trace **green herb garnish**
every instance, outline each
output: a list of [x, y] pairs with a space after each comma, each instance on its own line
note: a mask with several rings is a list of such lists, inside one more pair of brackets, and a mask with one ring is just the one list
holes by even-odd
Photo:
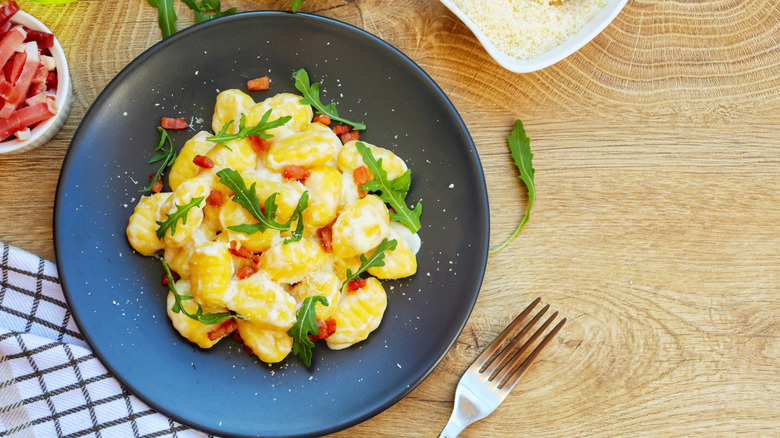
[[[141, 192], [150, 191], [156, 182], [160, 179], [165, 168], [172, 165], [177, 155], [175, 147], [171, 138], [165, 129], [161, 127], [156, 127], [161, 134], [158, 146], [154, 151], [160, 151], [157, 155], [150, 160], [149, 165], [159, 161], [163, 162], [155, 174], [148, 186], [140, 191]], [[164, 149], [163, 147], [167, 140], [170, 148]]]
[[158, 238], [162, 239], [169, 228], [171, 231], [171, 235], [175, 234], [179, 219], [181, 219], [182, 224], [186, 224], [188, 212], [191, 208], [199, 205], [206, 197], [198, 197], [191, 200], [191, 201], [183, 206], [176, 204], [177, 211], [172, 214], [165, 213], [167, 218], [166, 220], [155, 222], [160, 226], [156, 231]]
[[312, 105], [318, 113], [327, 115], [333, 120], [339, 121], [343, 123], [351, 126], [353, 130], [365, 130], [366, 126], [361, 123], [352, 121], [339, 117], [334, 102], [324, 105], [320, 100], [320, 83], [316, 83], [310, 84], [309, 76], [304, 69], [300, 69], [293, 74], [295, 81], [295, 87], [301, 92], [304, 97], [299, 102], [304, 105]]
[[232, 318], [236, 318], [246, 320], [244, 317], [226, 312], [216, 313], [204, 313], [200, 303], [195, 314], [189, 313], [183, 305], [182, 301], [192, 300], [193, 296], [180, 295], [175, 285], [175, 282], [169, 267], [163, 258], [159, 258], [162, 264], [168, 279], [168, 289], [172, 292], [175, 301], [170, 310], [175, 313], [182, 313], [189, 317], [206, 325], [216, 324]]
[[297, 12], [305, 1], [306, 0], [291, 0], [291, 9], [293, 13]]
[[316, 303], [319, 302], [326, 306], [330, 305], [327, 298], [320, 295], [314, 295], [304, 299], [296, 314], [296, 322], [287, 332], [288, 336], [293, 337], [293, 353], [302, 359], [306, 366], [311, 366], [312, 352], [314, 344], [308, 337], [309, 333], [315, 336], [319, 334], [319, 329], [316, 317]]
[[347, 269], [346, 278], [342, 283], [339, 289], [341, 293], [346, 284], [350, 281], [360, 278], [361, 274], [370, 268], [375, 267], [380, 267], [385, 265], [384, 259], [386, 251], [395, 249], [397, 245], [397, 241], [394, 239], [389, 241], [385, 237], [380, 244], [375, 249], [372, 255], [367, 258], [364, 253], [360, 255], [361, 264], [357, 271], [353, 273], [351, 269]]
[[420, 217], [422, 213], [422, 205], [420, 201], [412, 210], [406, 205], [405, 198], [411, 185], [411, 174], [410, 170], [392, 180], [388, 179], [387, 173], [382, 167], [382, 159], [376, 160], [369, 148], [363, 142], [357, 142], [356, 146], [368, 168], [374, 176], [374, 179], [361, 186], [361, 190], [378, 193], [379, 198], [392, 207], [394, 211], [390, 211], [390, 218], [406, 226], [412, 233], [416, 233], [421, 228]]
[[530, 138], [527, 136], [522, 123], [519, 119], [515, 121], [513, 129], [507, 139], [511, 155], [519, 172], [519, 177], [526, 186], [528, 194], [528, 206], [525, 214], [519, 225], [511, 236], [504, 242], [496, 248], [489, 251], [490, 254], [496, 253], [508, 245], [518, 234], [529, 219], [531, 208], [535, 199], [534, 170], [532, 162], [533, 154], [530, 148]]
[[252, 183], [248, 189], [243, 179], [237, 171], [229, 168], [225, 168], [217, 172], [221, 183], [231, 189], [234, 193], [232, 201], [238, 204], [248, 211], [259, 222], [255, 224], [245, 224], [227, 227], [231, 230], [245, 233], [249, 235], [269, 229], [275, 229], [281, 232], [290, 230], [293, 220], [299, 220], [296, 229], [291, 231], [292, 236], [284, 240], [283, 244], [301, 240], [303, 227], [302, 213], [308, 206], [309, 192], [305, 191], [300, 197], [296, 208], [291, 217], [286, 223], [282, 224], [275, 220], [277, 208], [275, 200], [279, 193], [274, 193], [265, 200], [264, 208], [260, 208], [260, 202], [256, 192], [256, 183]]
[[[225, 11], [221, 11], [221, 7], [220, 0], [181, 0], [193, 11], [197, 24], [207, 20], [233, 14], [237, 11], [237, 8], [231, 8]], [[178, 19], [174, 6], [174, 0], [147, 0], [148, 4], [153, 7], [158, 9], [158, 21], [162, 34], [163, 39], [173, 35], [176, 31], [176, 23]]]
[[242, 139], [253, 135], [265, 139], [272, 138], [274, 135], [265, 133], [264, 131], [281, 126], [288, 122], [292, 116], [287, 116], [281, 117], [270, 122], [268, 120], [272, 111], [270, 108], [262, 117], [258, 125], [246, 127], [246, 116], [242, 113], [240, 119], [238, 132], [233, 134], [227, 133], [228, 127], [232, 124], [232, 120], [225, 124], [215, 136], [207, 137], [205, 140], [221, 144], [226, 147], [224, 143], [238, 139]]

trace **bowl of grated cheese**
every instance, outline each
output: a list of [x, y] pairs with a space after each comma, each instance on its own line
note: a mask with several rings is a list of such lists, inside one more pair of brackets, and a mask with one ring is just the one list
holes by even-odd
[[575, 52], [594, 38], [615, 18], [625, 5], [628, 0], [508, 0], [501, 2], [492, 2], [488, 0], [439, 0], [448, 8], [468, 27], [495, 61], [508, 70], [518, 73], [534, 72], [554, 64]]

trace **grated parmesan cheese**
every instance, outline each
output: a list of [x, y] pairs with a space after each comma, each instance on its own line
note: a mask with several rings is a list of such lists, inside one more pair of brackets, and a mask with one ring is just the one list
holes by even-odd
[[560, 45], [577, 32], [607, 4], [609, 0], [563, 0], [553, 4], [548, 0], [506, 0], [499, 2], [487, 0], [454, 0], [455, 4], [478, 26], [500, 51], [519, 59], [531, 59], [543, 54]]

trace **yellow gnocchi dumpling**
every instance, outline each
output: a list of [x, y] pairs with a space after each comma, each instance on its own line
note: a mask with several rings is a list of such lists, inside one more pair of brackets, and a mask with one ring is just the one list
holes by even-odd
[[[382, 159], [382, 167], [386, 172], [389, 179], [393, 179], [405, 173], [408, 168], [404, 161], [389, 150], [379, 147], [363, 141], [361, 142], [367, 146], [376, 160]], [[352, 140], [343, 145], [339, 153], [337, 162], [339, 169], [343, 172], [350, 172], [357, 168], [365, 165], [363, 157], [358, 151], [356, 146], [357, 140]]]
[[300, 103], [302, 96], [296, 95], [289, 93], [281, 93], [274, 96], [270, 97], [248, 109], [247, 112], [247, 125], [255, 126], [260, 122], [263, 116], [268, 110], [272, 111], [268, 121], [272, 121], [285, 116], [290, 116], [291, 118], [285, 125], [265, 131], [273, 136], [270, 140], [271, 144], [292, 133], [303, 130], [310, 122], [313, 116], [313, 112], [310, 105], [304, 105]]
[[330, 128], [318, 123], [311, 123], [301, 131], [286, 136], [274, 142], [270, 148], [266, 160], [266, 167], [276, 171], [282, 171], [287, 165], [295, 165], [309, 168], [325, 164], [339, 151], [341, 144], [339, 138]]
[[285, 244], [279, 244], [263, 252], [260, 263], [260, 269], [268, 273], [273, 280], [278, 282], [292, 284], [303, 280], [307, 272], [319, 270], [329, 262], [329, 255], [324, 251], [319, 243], [308, 239], [303, 239]]
[[280, 231], [268, 228], [264, 231], [251, 234], [230, 230], [228, 227], [246, 224], [255, 224], [259, 222], [246, 210], [237, 203], [231, 201], [225, 203], [220, 209], [219, 216], [219, 220], [223, 228], [225, 229], [230, 241], [236, 241], [253, 252], [261, 252], [266, 250], [276, 243], [280, 241]]
[[175, 234], [172, 226], [167, 230], [164, 239], [165, 244], [171, 246], [182, 246], [192, 236], [193, 232], [199, 228], [203, 219], [203, 215], [202, 206], [205, 205], [205, 198], [210, 194], [210, 178], [199, 177], [189, 179], [181, 184], [166, 201], [161, 208], [160, 220], [165, 220], [176, 213], [179, 207], [187, 204], [196, 198], [202, 197], [203, 198], [198, 205], [189, 209], [186, 214], [186, 221], [182, 219], [177, 220], [176, 225]]
[[[171, 310], [175, 302], [173, 293], [169, 292], [167, 298], [167, 314], [174, 327], [183, 337], [196, 344], [200, 347], [206, 349], [210, 348], [218, 342], [223, 336], [215, 336], [219, 331], [220, 326], [227, 322], [225, 321], [220, 323], [207, 325], [193, 319], [181, 312], [175, 313]], [[195, 314], [197, 310], [197, 303], [193, 300], [182, 300], [181, 305], [191, 314]], [[189, 285], [187, 281], [180, 280], [176, 283], [177, 289], [180, 295], [189, 295]], [[227, 311], [223, 308], [217, 308], [203, 307], [203, 313], [217, 313]], [[212, 333], [211, 339], [208, 333]]]
[[347, 207], [338, 218], [332, 227], [332, 245], [333, 251], [338, 257], [347, 258], [362, 254], [376, 247], [389, 232], [389, 214], [384, 202], [374, 195], [368, 195]]
[[247, 318], [258, 327], [286, 330], [292, 327], [296, 320], [296, 300], [283, 288], [278, 284], [272, 281], [270, 277], [263, 272], [258, 272], [244, 279], [237, 280], [235, 285], [236, 291], [228, 305], [229, 309]]
[[129, 219], [126, 234], [129, 242], [133, 249], [145, 256], [150, 255], [159, 250], [164, 248], [164, 243], [157, 237], [156, 232], [159, 226], [156, 222], [159, 220], [159, 210], [172, 193], [158, 193], [150, 196], [143, 196], [135, 207], [134, 212]]
[[303, 212], [304, 223], [309, 226], [315, 228], [320, 228], [329, 224], [335, 219], [338, 214], [341, 196], [342, 176], [340, 172], [334, 168], [326, 166], [321, 166], [311, 169], [309, 177], [305, 181], [304, 186], [309, 193], [309, 199], [308, 206]]
[[[368, 273], [380, 279], [396, 279], [408, 277], [416, 273], [417, 267], [417, 259], [407, 243], [391, 225], [388, 237], [391, 240], [396, 240], [397, 244], [395, 250], [388, 250], [384, 252], [384, 266], [372, 267], [368, 269]], [[368, 254], [373, 256], [373, 250]]]
[[175, 190], [183, 182], [188, 179], [195, 177], [199, 173], [202, 168], [193, 163], [193, 159], [198, 155], [206, 155], [216, 144], [205, 139], [213, 135], [205, 131], [201, 131], [185, 143], [179, 153], [171, 168], [168, 176], [168, 180], [171, 190]]
[[209, 158], [214, 162], [214, 168], [213, 172], [226, 168], [230, 168], [239, 172], [247, 170], [255, 170], [258, 157], [251, 140], [246, 138], [229, 141], [224, 144], [217, 144], [204, 155]]
[[183, 279], [189, 279], [190, 275], [190, 261], [195, 244], [191, 241], [180, 247], [173, 247], [171, 246], [165, 247], [163, 258], [169, 266], [171, 270], [175, 272]]
[[344, 291], [339, 300], [336, 312], [333, 316], [336, 322], [336, 330], [334, 334], [327, 338], [327, 345], [332, 349], [337, 350], [346, 348], [367, 338], [369, 334], [379, 326], [387, 305], [387, 296], [380, 282], [376, 278], [368, 277], [365, 286], [353, 292]]
[[212, 122], [212, 129], [214, 133], [219, 133], [225, 124], [232, 121], [232, 123], [228, 128], [227, 132], [232, 134], [238, 132], [240, 119], [240, 115], [256, 104], [248, 94], [236, 89], [229, 89], [219, 93], [216, 100]]
[[190, 283], [192, 295], [204, 305], [215, 307], [223, 307], [225, 302], [225, 296], [228, 291], [233, 270], [229, 251], [227, 246], [220, 242], [205, 242], [196, 246], [193, 251], [190, 263]]
[[255, 355], [262, 361], [268, 363], [277, 363], [283, 360], [292, 350], [293, 340], [284, 330], [271, 329], [260, 327], [247, 321], [237, 320], [238, 330], [241, 337], [244, 343], [251, 351]]
[[341, 293], [339, 290], [341, 282], [337, 276], [330, 272], [324, 272], [320, 271], [306, 275], [303, 280], [293, 287], [289, 294], [299, 303], [309, 297], [318, 295], [323, 296], [328, 300], [329, 305], [326, 306], [318, 302], [315, 306], [317, 319], [325, 320], [331, 317], [336, 310]]

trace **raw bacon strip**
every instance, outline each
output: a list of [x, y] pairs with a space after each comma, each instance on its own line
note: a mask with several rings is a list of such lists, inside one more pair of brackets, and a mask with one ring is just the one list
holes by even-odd
[[0, 65], [4, 65], [9, 60], [16, 50], [24, 41], [26, 34], [21, 26], [16, 26], [7, 33], [0, 42]]
[[14, 56], [11, 65], [10, 75], [7, 80], [12, 84], [16, 83], [21, 73], [27, 58], [27, 52], [17, 52]]
[[12, 84], [7, 81], [3, 78], [0, 78], [0, 97], [4, 100], [12, 99], [16, 99], [19, 97], [18, 93], [14, 88]]
[[54, 38], [53, 34], [46, 32], [30, 29], [24, 26], [24, 30], [27, 32], [27, 37], [25, 38], [25, 42], [35, 41], [40, 49], [45, 49], [53, 47], [54, 43]]
[[25, 107], [13, 113], [7, 118], [0, 119], [0, 139], [5, 139], [16, 132], [41, 121], [50, 118], [56, 114], [56, 108], [50, 100], [49, 102], [39, 103], [32, 106]]
[[16, 2], [12, 0], [9, 0], [0, 10], [0, 24], [4, 24], [15, 14], [21, 9]]
[[18, 99], [11, 100], [7, 100], [0, 111], [0, 118], [5, 118], [10, 116], [21, 102], [26, 96], [33, 79], [38, 71], [39, 59], [39, 54], [36, 42], [25, 43], [25, 50], [27, 53], [27, 59], [21, 74], [14, 88], [20, 95]]

